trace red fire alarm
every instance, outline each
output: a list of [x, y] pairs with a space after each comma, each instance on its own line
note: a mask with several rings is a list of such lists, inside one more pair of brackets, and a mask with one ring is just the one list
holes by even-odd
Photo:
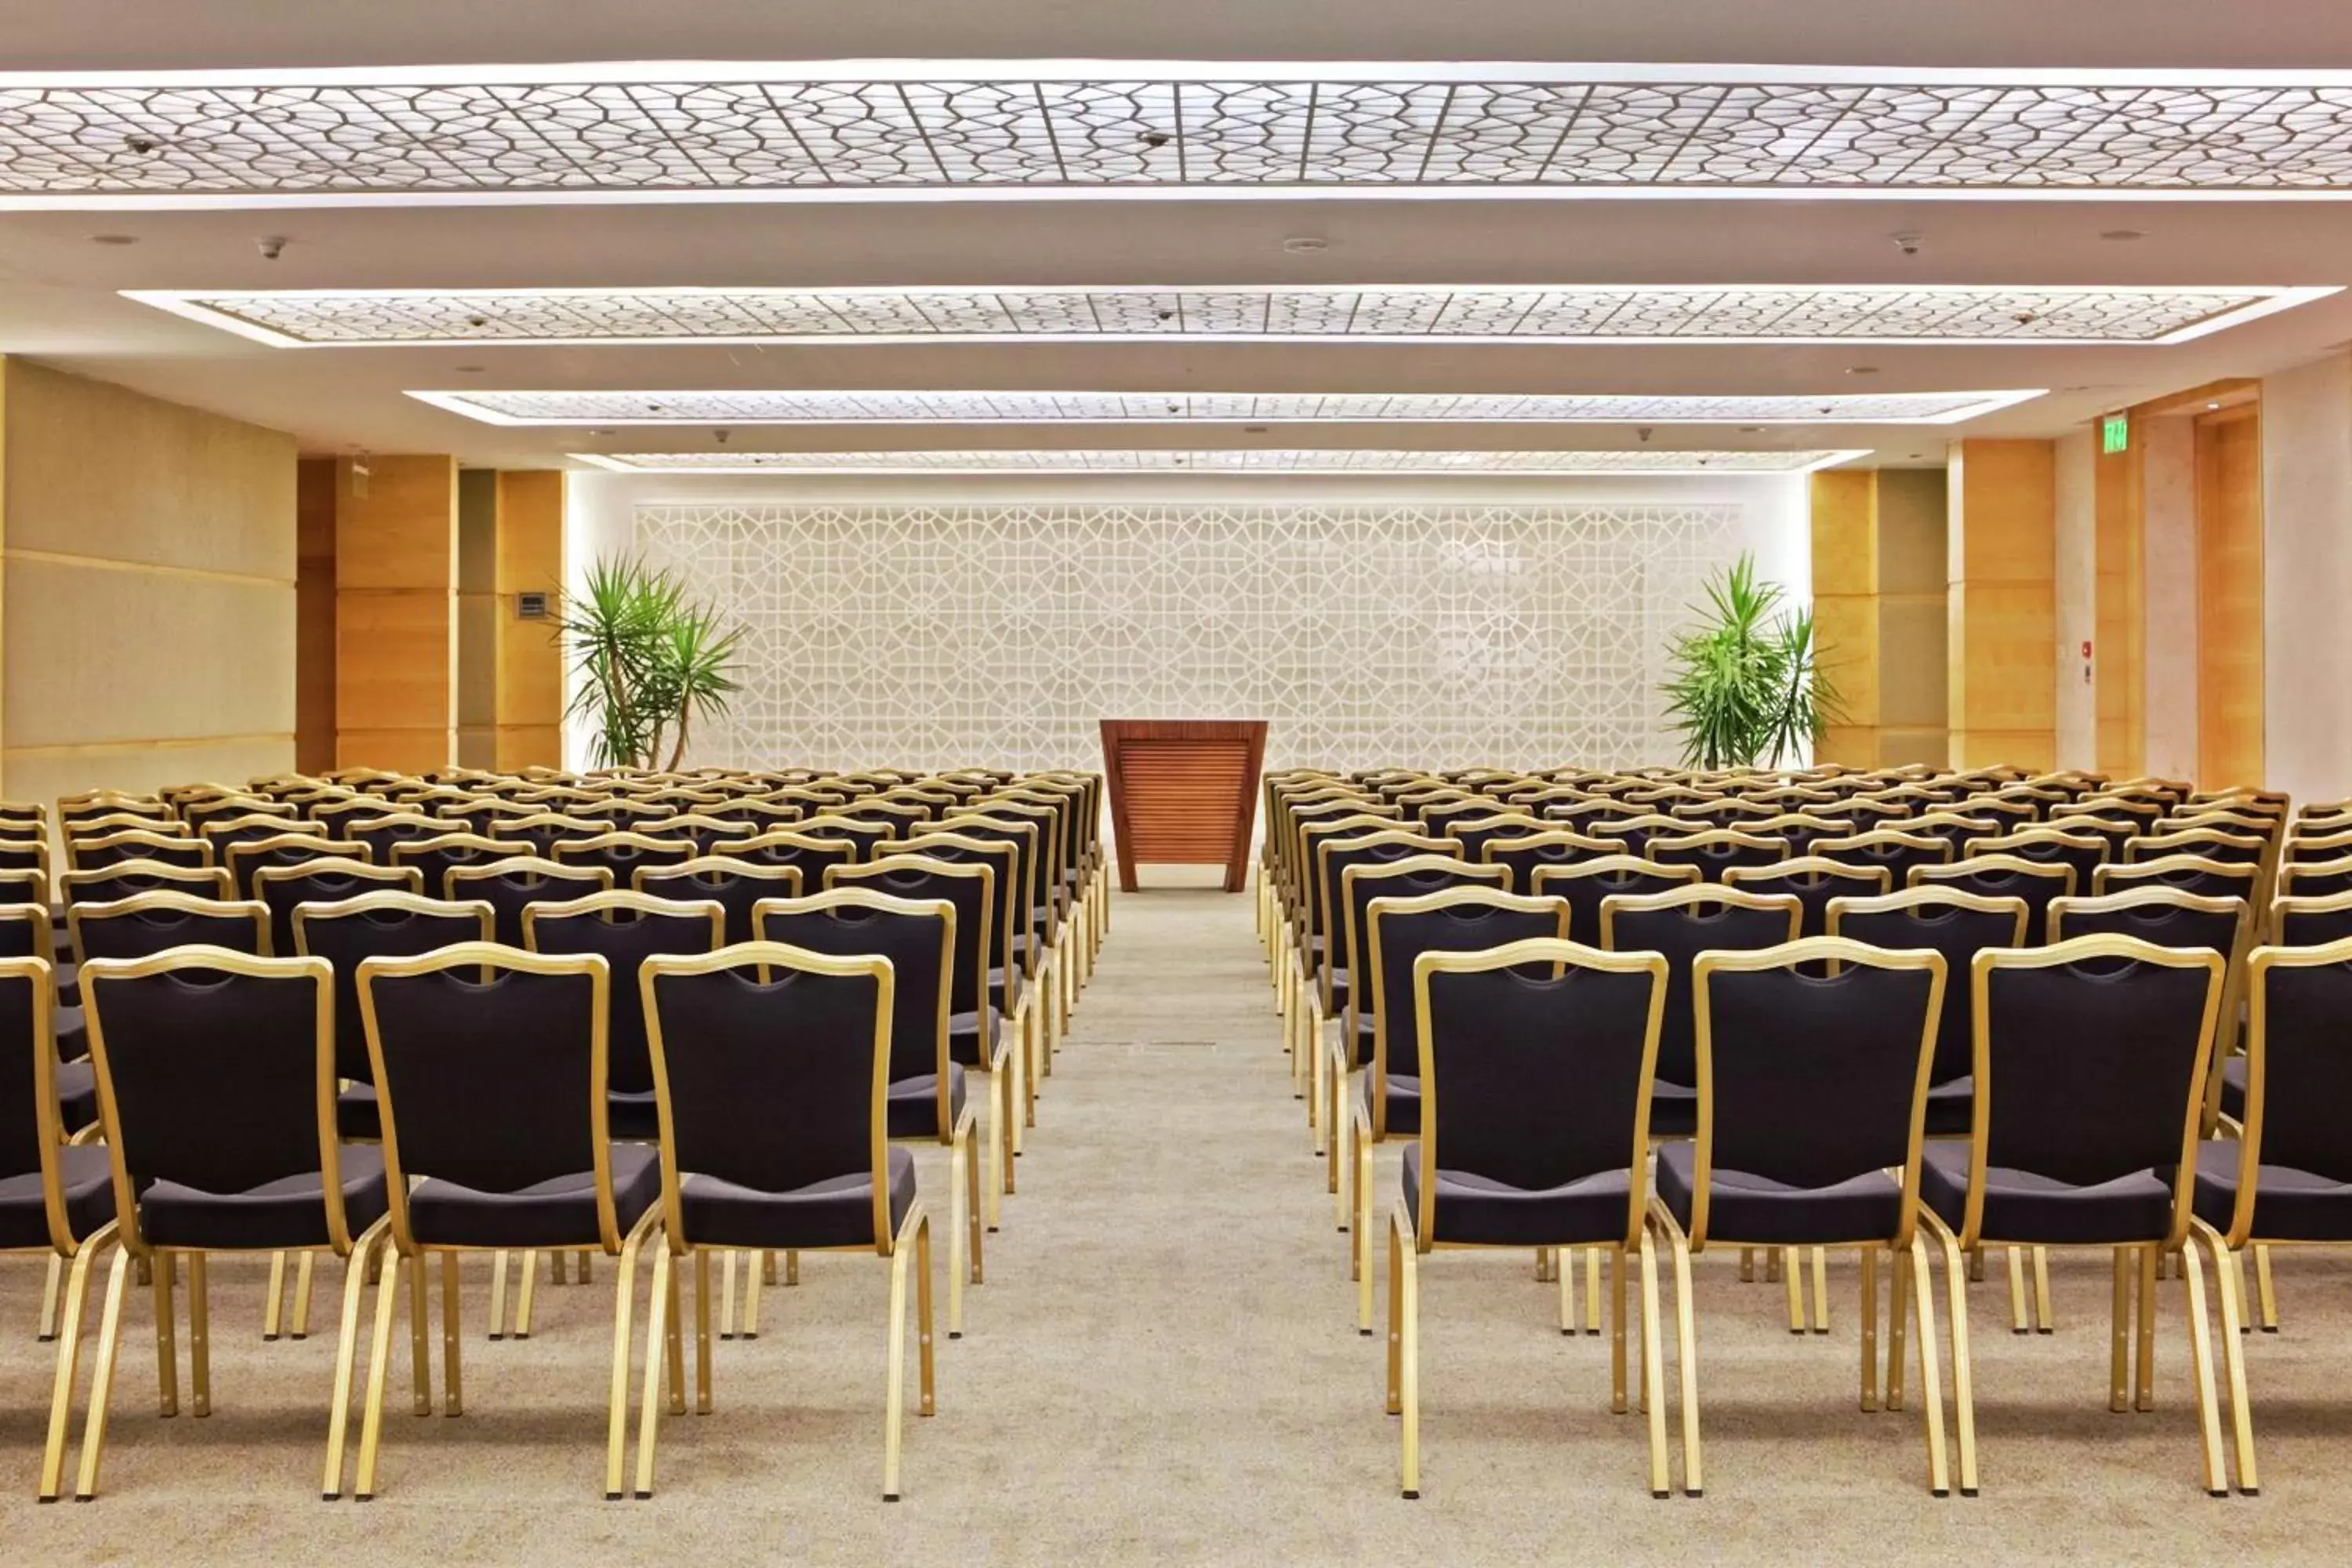
[[2086, 639], [2081, 645], [2081, 657], [2087, 659], [2093, 657], [2093, 643]]

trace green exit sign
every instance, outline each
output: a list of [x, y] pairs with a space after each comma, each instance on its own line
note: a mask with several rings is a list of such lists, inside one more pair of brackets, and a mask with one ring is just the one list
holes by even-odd
[[2128, 448], [2130, 429], [2128, 416], [2120, 414], [2105, 416], [2102, 423], [2102, 451], [2109, 454], [2124, 452]]

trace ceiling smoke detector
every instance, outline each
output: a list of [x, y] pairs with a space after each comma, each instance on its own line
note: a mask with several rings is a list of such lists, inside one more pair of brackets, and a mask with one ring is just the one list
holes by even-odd
[[1280, 247], [1287, 254], [1311, 254], [1322, 252], [1328, 248], [1328, 241], [1323, 237], [1309, 236], [1296, 236], [1284, 238]]

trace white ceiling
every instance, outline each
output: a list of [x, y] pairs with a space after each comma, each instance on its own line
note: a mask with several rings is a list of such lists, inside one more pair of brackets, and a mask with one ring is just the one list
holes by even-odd
[[[769, 204], [691, 199], [637, 205], [341, 206], [0, 212], [0, 349], [294, 432], [310, 452], [449, 450], [469, 463], [534, 466], [576, 451], [713, 453], [718, 443], [702, 426], [615, 430], [493, 426], [404, 395], [406, 392], [1066, 393], [1781, 398], [2052, 389], [2047, 396], [1938, 429], [1841, 420], [1741, 428], [1656, 421], [1658, 449], [1869, 450], [1888, 463], [1935, 461], [1951, 433], [2051, 435], [2138, 397], [2301, 363], [2352, 339], [2352, 294], [2341, 294], [2173, 346], [1909, 342], [1507, 342], [1449, 341], [792, 341], [275, 348], [119, 297], [118, 290], [572, 289], [1237, 289], [1772, 286], [2221, 289], [2352, 284], [2352, 166], [2317, 163], [2320, 199], [2168, 202], [2144, 194], [1954, 201], [1911, 190], [1835, 199], [1393, 197], [1185, 190], [1173, 199], [877, 200]], [[224, 10], [148, 0], [102, 6], [0, 3], [0, 72], [68, 72], [535, 61], [1036, 58], [1757, 63], [1882, 68], [2286, 70], [2304, 82], [2352, 68], [2352, 5], [2312, 3], [1887, 5], [1881, 0], [1558, 5], [1199, 1], [1164, 8], [1063, 3], [830, 5], [375, 4], [283, 0]], [[1635, 445], [1624, 426], [1451, 425], [1382, 417], [1244, 432], [1242, 417], [1099, 427], [958, 422], [951, 398], [928, 424], [741, 429], [729, 450], [1346, 447], [1610, 450]], [[0, 190], [62, 189], [22, 156], [0, 164]], [[2352, 121], [2352, 89], [2332, 88], [2316, 120]], [[729, 80], [730, 68], [708, 64], [669, 79]], [[234, 167], [213, 159], [215, 185], [236, 184]]]

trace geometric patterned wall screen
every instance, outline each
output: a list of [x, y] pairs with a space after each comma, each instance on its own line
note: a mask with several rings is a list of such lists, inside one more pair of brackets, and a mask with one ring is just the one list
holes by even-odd
[[1676, 749], [1661, 714], [1664, 646], [1710, 572], [1739, 553], [1745, 508], [1738, 502], [1161, 504], [1092, 502], [985, 504], [643, 503], [635, 510], [635, 547], [649, 563], [671, 567], [746, 626], [744, 686], [728, 719], [695, 734], [694, 763], [724, 765], [1100, 767], [1098, 719], [1269, 719], [1265, 765], [1623, 765], [1672, 760]]

